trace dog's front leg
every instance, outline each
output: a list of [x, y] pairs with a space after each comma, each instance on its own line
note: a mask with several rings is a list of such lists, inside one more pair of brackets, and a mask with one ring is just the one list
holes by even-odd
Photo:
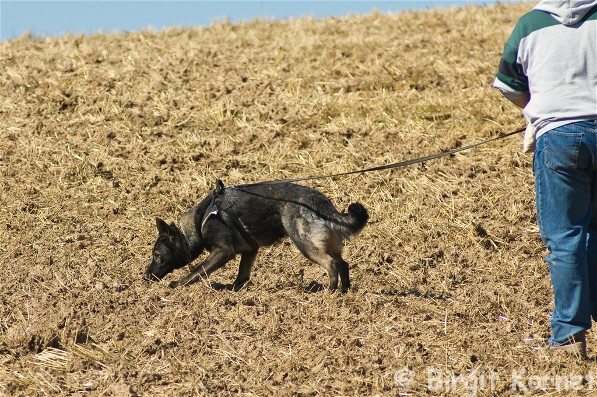
[[242, 253], [239, 267], [239, 271], [236, 279], [233, 284], [233, 289], [236, 290], [242, 287], [250, 278], [251, 270], [256, 258], [257, 250], [246, 252]]
[[179, 281], [172, 281], [168, 286], [172, 288], [187, 285], [195, 282], [202, 278], [206, 277], [211, 273], [221, 267], [229, 261], [234, 258], [235, 254], [234, 252], [228, 250], [215, 248], [210, 254], [201, 264], [192, 269], [190, 273]]

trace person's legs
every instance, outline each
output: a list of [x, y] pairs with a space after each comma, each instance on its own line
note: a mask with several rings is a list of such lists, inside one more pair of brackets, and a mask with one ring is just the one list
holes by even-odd
[[594, 321], [597, 321], [597, 178], [593, 179], [592, 192], [592, 214], [587, 233], [587, 258], [588, 274], [590, 293], [591, 297], [592, 317]]
[[[551, 130], [538, 139], [534, 163], [536, 186], [537, 215], [542, 239], [550, 252], [546, 258], [549, 268], [553, 289], [555, 302], [551, 320], [552, 332], [549, 344], [558, 345], [567, 343], [572, 336], [591, 327], [591, 297], [587, 256], [587, 233], [592, 215], [592, 199], [596, 145], [595, 134], [587, 133], [575, 124], [571, 124]], [[592, 269], [591, 277], [596, 270]]]
[[[592, 315], [593, 321], [597, 321], [597, 218], [597, 209], [594, 209], [592, 219], [589, 225], [587, 236], [587, 256], [588, 276], [591, 301]], [[592, 196], [595, 197], [594, 202], [597, 202], [597, 196]]]

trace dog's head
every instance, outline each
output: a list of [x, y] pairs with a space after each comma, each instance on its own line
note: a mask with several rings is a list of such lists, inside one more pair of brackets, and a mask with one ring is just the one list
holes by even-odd
[[190, 262], [190, 257], [186, 242], [185, 237], [179, 228], [173, 222], [169, 225], [161, 219], [157, 217], [156, 223], [159, 234], [152, 253], [153, 257], [151, 263], [143, 275], [143, 279], [148, 280], [160, 280], [166, 275], [174, 270], [184, 266]]

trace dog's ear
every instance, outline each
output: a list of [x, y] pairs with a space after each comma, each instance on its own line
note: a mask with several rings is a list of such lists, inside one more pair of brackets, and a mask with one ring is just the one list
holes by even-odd
[[175, 241], [178, 240], [182, 239], [181, 238], [182, 233], [178, 226], [173, 222], [170, 223], [169, 228], [170, 234]]
[[163, 220], [159, 218], [156, 218], [156, 225], [160, 236], [166, 236], [164, 237], [171, 236], [172, 234], [170, 228], [170, 226]]
[[224, 185], [222, 181], [220, 179], [216, 179], [215, 186], [216, 186], [215, 190], [218, 195], [221, 194], [224, 189]]
[[176, 246], [182, 246], [183, 244], [184, 235], [183, 234], [179, 227], [173, 222], [169, 225], [170, 235], [170, 236], [172, 240]]

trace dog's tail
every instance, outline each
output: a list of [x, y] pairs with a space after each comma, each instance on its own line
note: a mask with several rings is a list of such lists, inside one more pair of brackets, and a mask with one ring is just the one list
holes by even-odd
[[342, 214], [344, 223], [343, 221], [341, 225], [343, 234], [348, 236], [358, 234], [365, 226], [369, 218], [369, 215], [366, 209], [362, 204], [358, 203], [354, 203], [349, 205], [347, 213]]

